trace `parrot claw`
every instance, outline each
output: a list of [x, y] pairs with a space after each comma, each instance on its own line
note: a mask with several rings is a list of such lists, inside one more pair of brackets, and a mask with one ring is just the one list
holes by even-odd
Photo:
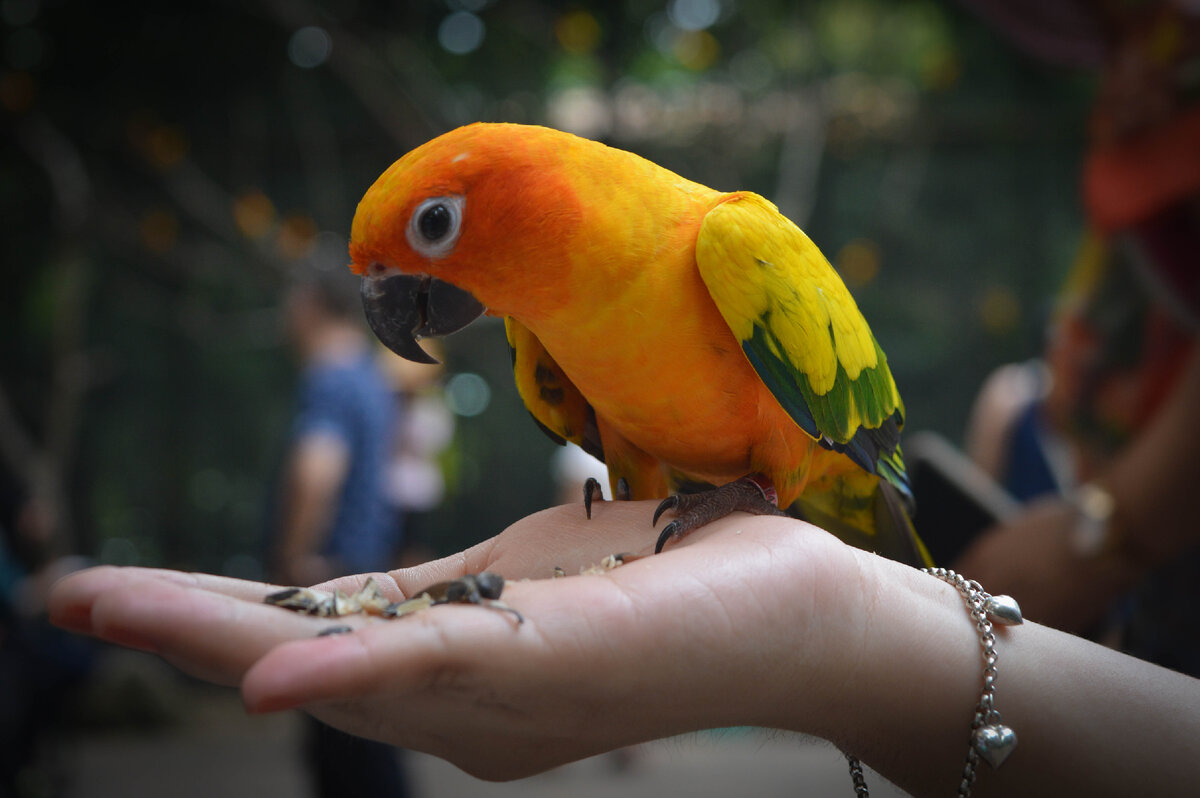
[[675, 537], [680, 537], [686, 532], [678, 520], [673, 520], [665, 527], [657, 540], [655, 547], [655, 554], [661, 553], [667, 541]]
[[[593, 502], [598, 498], [603, 502], [601, 482], [590, 476], [585, 482], [583, 487], [585, 511], [587, 518], [591, 520], [591, 510]], [[616, 482], [614, 498], [620, 501], [629, 501], [632, 497], [631, 491], [628, 481], [622, 476]]]
[[584, 484], [583, 488], [584, 504], [586, 516], [590, 521], [592, 514], [592, 504], [596, 497], [602, 497], [602, 487], [599, 481], [592, 477], [588, 477]]
[[625, 477], [620, 477], [617, 481], [615, 499], [622, 501], [630, 501], [632, 498], [631, 490], [628, 482]]
[[771, 482], [762, 474], [752, 474], [727, 484], [698, 493], [675, 494], [663, 500], [654, 513], [652, 525], [656, 525], [661, 515], [669, 509], [674, 509], [676, 517], [663, 530], [656, 543], [655, 554], [660, 553], [668, 541], [681, 538], [693, 530], [738, 511], [759, 515], [787, 515], [777, 505], [776, 492]]
[[667, 510], [679, 506], [681, 500], [677, 493], [666, 498], [657, 506], [652, 519], [652, 527], [656, 526], [662, 514]]

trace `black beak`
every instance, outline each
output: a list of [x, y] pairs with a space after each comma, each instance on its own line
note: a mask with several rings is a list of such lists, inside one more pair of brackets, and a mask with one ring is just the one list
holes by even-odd
[[361, 284], [361, 294], [368, 324], [383, 344], [399, 356], [414, 362], [432, 364], [439, 363], [416, 343], [420, 337], [447, 335], [464, 328], [484, 312], [484, 306], [469, 293], [449, 283], [426, 276], [398, 274], [381, 278], [364, 277]]

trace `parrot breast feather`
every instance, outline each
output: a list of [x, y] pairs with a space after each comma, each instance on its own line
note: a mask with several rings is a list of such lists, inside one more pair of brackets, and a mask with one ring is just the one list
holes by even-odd
[[512, 317], [505, 317], [506, 333], [513, 359], [514, 381], [524, 404], [539, 426], [557, 443], [573, 442], [602, 462], [604, 457], [594, 411], [591, 406], [532, 332]]
[[907, 496], [911, 495], [899, 447], [899, 432], [903, 422], [903, 406], [884, 355], [848, 290], [824, 256], [804, 233], [761, 196], [745, 192], [735, 194], [705, 215], [696, 247], [697, 266], [709, 293], [757, 373], [783, 408], [802, 429], [827, 448], [843, 452], [867, 472], [886, 478]]

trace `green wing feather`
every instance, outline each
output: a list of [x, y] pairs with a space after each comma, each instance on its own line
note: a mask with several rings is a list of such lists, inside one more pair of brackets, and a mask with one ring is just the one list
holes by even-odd
[[911, 498], [899, 445], [904, 409], [884, 355], [848, 290], [821, 252], [804, 233], [761, 196], [738, 192], [705, 215], [695, 251], [698, 268], [711, 296], [754, 368], [777, 400], [802, 429], [826, 447], [844, 453], [866, 471], [881, 476]]
[[506, 333], [513, 359], [514, 379], [519, 393], [527, 409], [541, 428], [557, 443], [573, 442], [603, 462], [604, 457], [594, 411], [590, 405], [532, 332], [513, 318], [505, 317]]

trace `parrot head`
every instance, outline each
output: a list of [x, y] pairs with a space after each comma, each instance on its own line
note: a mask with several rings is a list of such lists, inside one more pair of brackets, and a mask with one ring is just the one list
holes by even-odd
[[505, 124], [476, 124], [453, 130], [415, 149], [393, 164], [363, 196], [353, 220], [350, 249], [352, 271], [362, 276], [361, 294], [368, 323], [383, 343], [400, 356], [417, 362], [436, 363], [416, 342], [422, 337], [447, 335], [466, 326], [484, 313], [515, 316], [543, 311], [555, 304], [553, 280], [542, 279], [569, 260], [565, 242], [580, 217], [579, 204], [565, 174], [574, 148], [603, 146], [551, 129]]

